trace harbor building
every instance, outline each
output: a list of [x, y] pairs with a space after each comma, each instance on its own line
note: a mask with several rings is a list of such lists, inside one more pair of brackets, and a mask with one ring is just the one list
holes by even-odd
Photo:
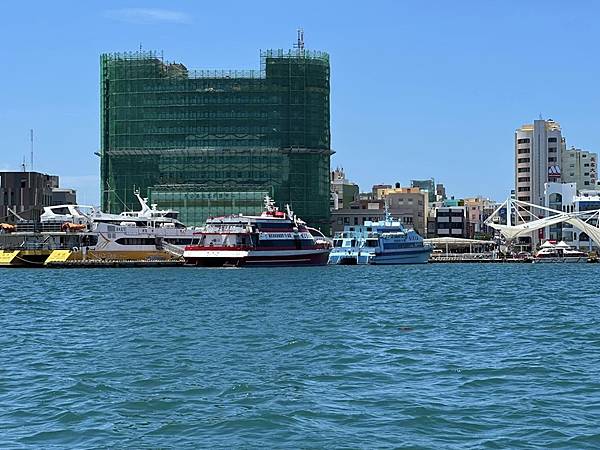
[[162, 208], [178, 210], [182, 221], [188, 225], [202, 225], [208, 217], [235, 213], [256, 214], [262, 210], [265, 195], [270, 195], [281, 208], [287, 204], [310, 225], [328, 231], [330, 220], [330, 69], [328, 53], [305, 50], [301, 40], [294, 50], [269, 50], [260, 52], [260, 70], [194, 70], [181, 63], [166, 61], [161, 54], [149, 51], [101, 54], [101, 161], [102, 207], [104, 211], [115, 213], [136, 207], [135, 189]]
[[359, 198], [359, 187], [356, 183], [352, 182], [347, 179], [343, 168], [337, 168], [331, 172], [331, 209], [333, 210], [342, 209]]
[[576, 183], [578, 190], [589, 190], [598, 188], [597, 166], [598, 154], [573, 147], [563, 151], [561, 159], [561, 181], [569, 183]]
[[59, 187], [59, 176], [32, 171], [8, 171], [0, 173], [0, 222], [14, 223], [20, 218], [27, 220], [39, 220], [45, 206], [49, 206], [69, 203], [76, 204], [76, 191], [72, 189], [63, 189]]

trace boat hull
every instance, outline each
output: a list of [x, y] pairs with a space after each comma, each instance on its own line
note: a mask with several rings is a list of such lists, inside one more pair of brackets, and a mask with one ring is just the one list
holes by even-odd
[[417, 251], [413, 250], [403, 252], [385, 253], [377, 255], [371, 260], [371, 264], [378, 265], [408, 264], [424, 264], [428, 263], [432, 249], [425, 248]]
[[588, 257], [556, 257], [554, 258], [533, 258], [532, 262], [536, 264], [557, 263], [588, 263]]
[[428, 247], [423, 249], [400, 251], [377, 254], [376, 253], [361, 251], [339, 251], [333, 250], [329, 258], [329, 264], [334, 265], [365, 265], [369, 264], [376, 265], [420, 264], [424, 264], [428, 262], [431, 251]]
[[218, 250], [187, 250], [183, 253], [186, 264], [194, 265], [204, 267], [226, 267], [230, 266], [239, 267], [262, 267], [285, 266], [319, 266], [327, 264], [329, 249], [317, 249], [315, 250], [291, 250], [287, 251], [283, 250], [266, 251], [256, 250], [249, 250], [245, 251], [237, 250], [222, 251]]

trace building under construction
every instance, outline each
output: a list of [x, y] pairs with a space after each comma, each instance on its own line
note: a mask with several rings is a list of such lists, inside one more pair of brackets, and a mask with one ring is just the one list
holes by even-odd
[[189, 225], [202, 225], [207, 217], [235, 213], [254, 214], [262, 210], [264, 196], [268, 194], [281, 206], [288, 203], [299, 216], [313, 226], [329, 230], [330, 94], [329, 56], [325, 53], [305, 50], [302, 45], [293, 50], [264, 51], [260, 53], [260, 69], [247, 71], [227, 70], [192, 70], [180, 63], [166, 62], [160, 54], [145, 51], [101, 55], [101, 173], [103, 210], [115, 213], [138, 206], [133, 191], [138, 190], [160, 206], [178, 210], [182, 221]]

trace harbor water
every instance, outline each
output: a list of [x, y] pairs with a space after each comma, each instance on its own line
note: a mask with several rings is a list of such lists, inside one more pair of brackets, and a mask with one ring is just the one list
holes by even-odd
[[600, 265], [438, 264], [414, 266], [241, 269], [156, 268], [138, 269], [0, 269], [0, 448], [549, 448], [600, 448]]

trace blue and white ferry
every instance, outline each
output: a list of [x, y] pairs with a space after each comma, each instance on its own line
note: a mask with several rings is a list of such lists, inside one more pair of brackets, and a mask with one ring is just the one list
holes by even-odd
[[429, 244], [425, 244], [422, 237], [412, 229], [405, 229], [401, 223], [393, 219], [386, 210], [385, 219], [377, 222], [367, 221], [362, 225], [345, 226], [344, 231], [335, 235], [332, 250], [329, 256], [328, 264], [349, 265], [378, 264], [422, 264], [428, 262], [432, 249]]

